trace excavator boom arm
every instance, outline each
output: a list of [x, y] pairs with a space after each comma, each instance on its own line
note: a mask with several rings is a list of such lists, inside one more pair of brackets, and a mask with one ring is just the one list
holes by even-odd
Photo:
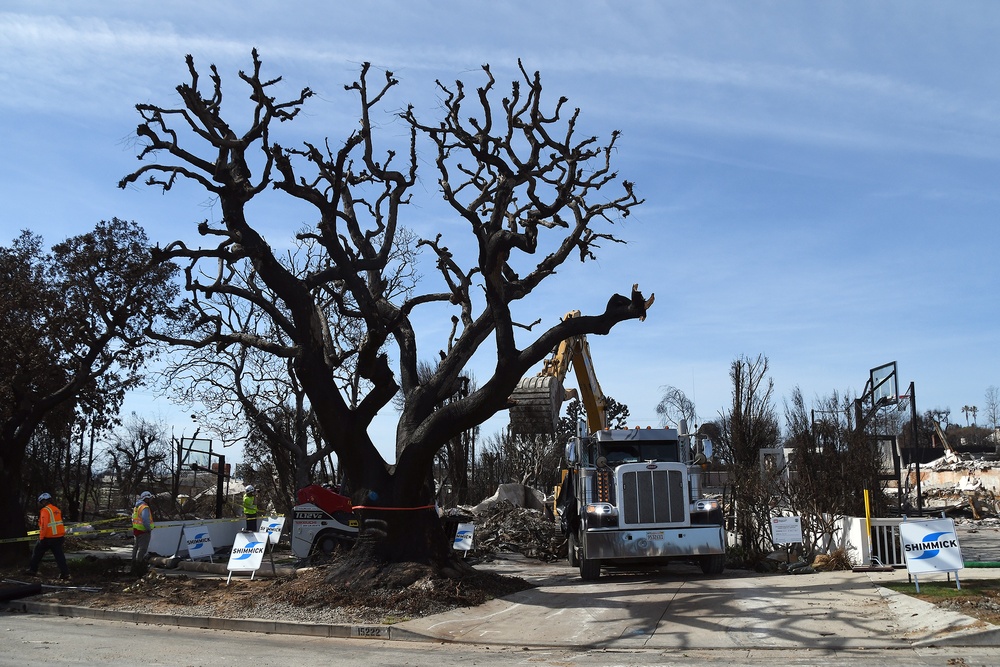
[[[512, 433], [528, 435], [541, 433], [554, 434], [562, 404], [570, 392], [565, 391], [563, 386], [571, 364], [574, 370], [587, 419], [588, 431], [593, 432], [604, 429], [607, 425], [605, 399], [597, 379], [588, 343], [584, 334], [563, 340], [554, 351], [551, 357], [545, 360], [542, 372], [538, 376], [522, 379], [511, 397], [513, 404], [510, 410]], [[580, 311], [572, 311], [564, 317], [579, 317]]]

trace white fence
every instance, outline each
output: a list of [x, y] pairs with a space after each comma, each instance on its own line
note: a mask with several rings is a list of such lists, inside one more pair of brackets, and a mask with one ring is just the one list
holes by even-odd
[[847, 553], [852, 563], [857, 566], [866, 566], [872, 564], [897, 567], [906, 567], [898, 528], [903, 518], [874, 518], [870, 520], [869, 530], [865, 531], [866, 521], [863, 517], [845, 517], [829, 545], [833, 548], [843, 548]]
[[168, 557], [186, 557], [188, 552], [186, 544], [183, 539], [183, 529], [187, 526], [204, 526], [208, 531], [213, 547], [232, 547], [236, 535], [244, 526], [244, 518], [209, 520], [168, 521], [156, 522], [151, 538], [149, 549], [150, 554]]

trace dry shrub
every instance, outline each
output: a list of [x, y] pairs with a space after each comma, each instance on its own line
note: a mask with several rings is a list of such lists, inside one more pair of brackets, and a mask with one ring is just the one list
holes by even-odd
[[811, 565], [816, 571], [828, 571], [847, 570], [852, 569], [853, 566], [845, 549], [840, 548], [835, 550], [829, 554], [818, 554]]

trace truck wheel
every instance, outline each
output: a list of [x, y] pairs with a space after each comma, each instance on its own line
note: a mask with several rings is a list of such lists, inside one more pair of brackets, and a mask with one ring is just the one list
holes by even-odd
[[725, 554], [715, 554], [715, 555], [700, 556], [699, 563], [704, 574], [709, 575], [715, 575], [723, 573], [725, 569], [726, 559]]
[[581, 579], [584, 581], [595, 581], [599, 579], [601, 572], [601, 566], [600, 561], [592, 559], [588, 559], [584, 554], [580, 554], [579, 559], [579, 566]]
[[577, 549], [577, 537], [575, 532], [569, 532], [567, 535], [567, 556], [569, 567], [579, 567], [579, 561]]

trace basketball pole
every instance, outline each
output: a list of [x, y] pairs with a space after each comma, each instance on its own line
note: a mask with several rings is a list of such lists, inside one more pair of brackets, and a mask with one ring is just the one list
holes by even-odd
[[909, 384], [908, 392], [910, 401], [911, 421], [911, 429], [913, 440], [913, 444], [915, 455], [915, 464], [917, 504], [917, 512], [918, 516], [923, 516], [923, 505], [921, 485], [920, 458], [920, 449], [918, 446], [918, 441], [917, 416], [915, 404], [915, 394], [914, 381]]
[[865, 536], [868, 543], [869, 556], [868, 563], [870, 565], [874, 564], [873, 555], [870, 524], [871, 520], [870, 513], [870, 502], [869, 489], [865, 488], [863, 492], [864, 497], [865, 517]]

